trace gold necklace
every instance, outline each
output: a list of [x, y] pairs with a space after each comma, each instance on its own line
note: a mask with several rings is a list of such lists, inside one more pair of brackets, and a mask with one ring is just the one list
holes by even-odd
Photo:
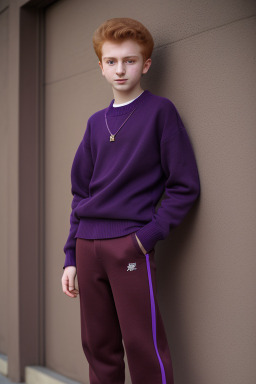
[[115, 137], [119, 131], [124, 125], [134, 112], [136, 108], [134, 108], [130, 114], [122, 124], [119, 128], [115, 134], [112, 134], [112, 133], [109, 128], [107, 120], [107, 115], [106, 117], [107, 111], [105, 113], [105, 118], [106, 126], [110, 134], [110, 142], [111, 142], [115, 141]]

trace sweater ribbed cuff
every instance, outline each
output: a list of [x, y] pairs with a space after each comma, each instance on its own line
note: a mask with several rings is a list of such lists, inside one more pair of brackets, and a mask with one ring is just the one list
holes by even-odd
[[146, 251], [149, 252], [155, 247], [157, 241], [160, 240], [164, 239], [164, 237], [163, 233], [156, 222], [152, 221], [151, 221], [137, 231], [136, 232], [137, 237], [138, 237]]
[[71, 250], [67, 250], [69, 251], [66, 251], [66, 255], [65, 262], [63, 268], [64, 269], [68, 266], [75, 266], [76, 268], [76, 261], [75, 252]]

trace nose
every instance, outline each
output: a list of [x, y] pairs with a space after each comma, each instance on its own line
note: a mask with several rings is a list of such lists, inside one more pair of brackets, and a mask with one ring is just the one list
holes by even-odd
[[125, 67], [123, 62], [122, 61], [118, 61], [116, 68], [116, 74], [119, 76], [121, 76], [125, 74]]

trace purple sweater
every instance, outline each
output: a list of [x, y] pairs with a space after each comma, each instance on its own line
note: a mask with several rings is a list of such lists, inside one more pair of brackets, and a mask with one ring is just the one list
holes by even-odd
[[[70, 232], [64, 248], [66, 256], [64, 266], [76, 266], [76, 238], [99, 239], [118, 237], [123, 236], [135, 231], [144, 248], [148, 252], [154, 248], [157, 241], [167, 237], [171, 229], [179, 225], [199, 195], [200, 185], [196, 162], [190, 141], [181, 119], [173, 103], [166, 98], [154, 95], [146, 89], [137, 99], [127, 105], [115, 108], [113, 99], [108, 108], [98, 111], [89, 118], [86, 130], [74, 158], [71, 171], [71, 191], [73, 196], [70, 219]], [[110, 141], [110, 135], [105, 123], [105, 112], [110, 132], [116, 134], [115, 141]], [[135, 107], [134, 112], [121, 129], [119, 128]], [[163, 200], [156, 211], [156, 206], [164, 193]]]

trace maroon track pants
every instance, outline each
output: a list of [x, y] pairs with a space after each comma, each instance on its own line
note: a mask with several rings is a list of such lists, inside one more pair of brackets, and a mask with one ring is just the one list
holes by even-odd
[[156, 297], [156, 267], [154, 259], [155, 250], [154, 249], [145, 256], [141, 250], [133, 232], [133, 233], [120, 237], [107, 239], [83, 239], [77, 238], [76, 247], [76, 253], [77, 275], [80, 301], [81, 331], [82, 344], [84, 352], [89, 364], [90, 384], [124, 384], [125, 378], [124, 353], [123, 344], [127, 355], [128, 363], [133, 384], [173, 384], [173, 376], [172, 363], [167, 340]]

